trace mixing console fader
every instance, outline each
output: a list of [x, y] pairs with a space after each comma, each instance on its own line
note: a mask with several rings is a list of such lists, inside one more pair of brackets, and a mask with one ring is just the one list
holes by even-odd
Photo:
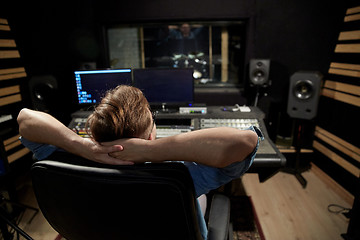
[[200, 128], [202, 129], [218, 127], [229, 127], [236, 128], [241, 130], [245, 130], [251, 126], [255, 126], [260, 128], [259, 124], [259, 120], [254, 118], [255, 119], [238, 119], [232, 118], [234, 119], [224, 118], [211, 118], [207, 119], [204, 118], [200, 119]]

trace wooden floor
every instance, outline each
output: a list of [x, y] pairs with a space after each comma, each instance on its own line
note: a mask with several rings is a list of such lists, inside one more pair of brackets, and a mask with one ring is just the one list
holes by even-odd
[[[36, 215], [32, 221], [31, 219], [35, 211], [30, 210], [26, 210], [18, 226], [22, 229], [30, 236], [35, 240], [54, 240], [58, 238], [58, 233], [50, 226], [40, 211]], [[35, 207], [38, 207], [33, 191], [30, 179], [28, 177], [23, 184], [18, 191], [19, 191], [19, 201], [24, 204]], [[28, 223], [30, 219], [32, 223]], [[24, 237], [19, 239], [25, 239]]]
[[[264, 183], [259, 183], [258, 179], [256, 174], [247, 174], [241, 179], [247, 195], [251, 197], [253, 203], [257, 214], [266, 240], [331, 240], [342, 240], [341, 234], [346, 232], [348, 221], [342, 214], [338, 214], [330, 213], [327, 208], [329, 204], [337, 204], [347, 208], [351, 208], [353, 199], [351, 196], [314, 165], [311, 169], [312, 170], [302, 173], [308, 183], [304, 190], [293, 175], [280, 172]], [[20, 225], [26, 232], [36, 240], [53, 240], [57, 238], [57, 233], [53, 230], [40, 212], [30, 224], [27, 222], [33, 212], [27, 210]], [[21, 191], [21, 199], [23, 203], [36, 206], [36, 201], [33, 195], [31, 184], [27, 182]]]
[[294, 176], [289, 174], [280, 172], [264, 183], [259, 183], [256, 175], [248, 174], [243, 177], [243, 183], [247, 195], [251, 197], [262, 229], [266, 240], [335, 240], [342, 239], [341, 234], [346, 232], [348, 224], [348, 219], [342, 214], [335, 214], [328, 211], [329, 204], [337, 204], [347, 208], [351, 208], [353, 200], [352, 196], [341, 188], [319, 169], [314, 164], [310, 171], [305, 172], [301, 175], [308, 181], [305, 190], [300, 184]]

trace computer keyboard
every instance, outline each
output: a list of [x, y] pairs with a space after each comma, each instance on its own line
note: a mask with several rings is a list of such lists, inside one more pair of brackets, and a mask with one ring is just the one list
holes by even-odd
[[223, 119], [217, 118], [219, 119], [215, 119], [209, 118], [211, 119], [206, 119], [202, 118], [204, 119], [200, 119], [200, 129], [212, 128], [217, 127], [229, 127], [236, 128], [242, 130], [244, 130], [251, 126], [253, 126], [260, 127], [258, 119]]

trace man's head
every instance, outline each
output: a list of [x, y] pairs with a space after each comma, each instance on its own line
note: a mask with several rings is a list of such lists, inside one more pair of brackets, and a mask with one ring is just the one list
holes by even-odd
[[154, 129], [154, 124], [151, 113], [149, 109], [149, 104], [142, 92], [137, 88], [125, 85], [121, 85], [108, 91], [100, 103], [89, 117], [87, 121], [87, 127], [90, 131], [89, 133], [96, 141], [100, 142], [111, 141], [122, 138], [129, 138], [134, 137], [148, 139], [154, 138], [153, 134], [151, 134]]
[[181, 25], [180, 28], [180, 32], [182, 33], [183, 37], [189, 37], [191, 29], [190, 25], [186, 23], [185, 23]]

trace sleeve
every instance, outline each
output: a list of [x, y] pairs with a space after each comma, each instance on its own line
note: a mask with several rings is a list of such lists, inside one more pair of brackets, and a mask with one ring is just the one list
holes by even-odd
[[46, 158], [56, 151], [60, 149], [55, 146], [46, 144], [36, 143], [28, 140], [22, 137], [20, 137], [20, 140], [23, 145], [34, 153], [35, 158], [38, 160], [42, 160]]

